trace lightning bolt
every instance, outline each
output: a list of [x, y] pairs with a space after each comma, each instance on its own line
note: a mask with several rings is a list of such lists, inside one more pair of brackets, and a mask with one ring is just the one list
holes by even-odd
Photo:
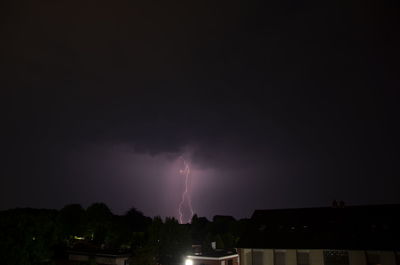
[[190, 213], [191, 214], [188, 220], [189, 223], [194, 214], [190, 196], [189, 195], [189, 189], [190, 171], [190, 167], [189, 165], [183, 157], [179, 157], [183, 162], [183, 169], [180, 170], [180, 173], [185, 176], [185, 188], [182, 194], [182, 196], [181, 201], [180, 201], [178, 210], [179, 214], [179, 221], [181, 225], [183, 222], [183, 215], [182, 208], [185, 202], [186, 197], [187, 198], [187, 202]]

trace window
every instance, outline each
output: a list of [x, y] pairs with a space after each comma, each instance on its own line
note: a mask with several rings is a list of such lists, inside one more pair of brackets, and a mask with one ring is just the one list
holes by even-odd
[[380, 265], [380, 256], [379, 252], [369, 252], [367, 251], [366, 253], [367, 265]]
[[308, 265], [310, 264], [309, 255], [309, 251], [297, 251], [297, 265]]
[[246, 253], [245, 254], [245, 263], [243, 264], [251, 265], [252, 263], [252, 252], [250, 251]]
[[325, 265], [349, 265], [349, 258], [348, 253], [347, 251], [339, 250], [324, 250], [324, 261]]
[[263, 265], [263, 251], [258, 250], [257, 252], [257, 250], [253, 250], [253, 265]]
[[274, 253], [274, 264], [277, 265], [285, 265], [286, 263], [286, 257], [285, 253], [286, 254], [284, 250], [275, 250]]

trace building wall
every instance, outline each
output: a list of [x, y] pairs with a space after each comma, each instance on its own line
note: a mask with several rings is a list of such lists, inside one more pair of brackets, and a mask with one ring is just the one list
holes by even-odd
[[263, 265], [265, 261], [265, 254], [263, 249], [253, 249], [251, 253], [252, 259], [252, 264], [250, 265]]
[[271, 249], [268, 249], [264, 250], [264, 252], [265, 257], [264, 260], [265, 263], [263, 264], [274, 265], [274, 251]]
[[349, 265], [366, 265], [366, 258], [365, 251], [349, 251]]
[[396, 253], [387, 251], [383, 251], [379, 254], [381, 254], [380, 258], [381, 260], [381, 264], [384, 265], [396, 265], [396, 259], [395, 254]]
[[[239, 256], [240, 260], [240, 265], [274, 265], [274, 249], [238, 249]], [[349, 265], [367, 265], [366, 255], [366, 251], [352, 250], [348, 251], [349, 259]], [[324, 249], [314, 249], [309, 251], [309, 265], [324, 265]], [[377, 251], [380, 255], [380, 264], [383, 265], [400, 265], [400, 264], [397, 264], [395, 252], [391, 251]], [[292, 249], [285, 250], [285, 265], [297, 265], [297, 250]]]
[[90, 258], [86, 255], [85, 255], [69, 254], [69, 260], [74, 261], [88, 261], [89, 259]]
[[193, 259], [193, 265], [198, 265], [202, 264], [207, 265], [221, 265], [221, 261], [217, 260], [205, 260], [197, 259]]
[[229, 264], [228, 263], [228, 260], [232, 260], [232, 265], [239, 265], [239, 257], [234, 257], [236, 258], [231, 258], [223, 260], [225, 261], [225, 265]]
[[239, 255], [240, 265], [251, 265], [251, 251], [250, 249], [238, 248], [237, 251]]
[[196, 259], [192, 259], [193, 261], [193, 265], [202, 265], [200, 264], [209, 265], [226, 265], [228, 264], [228, 260], [232, 260], [232, 265], [239, 265], [239, 257], [235, 257], [237, 258], [230, 258], [218, 260], [213, 260], [197, 258]]
[[125, 261], [129, 259], [130, 258], [117, 258], [116, 261], [116, 265], [125, 265]]
[[115, 258], [103, 257], [95, 257], [95, 259], [96, 263], [103, 264], [108, 264], [112, 265], [116, 264], [116, 260]]
[[310, 261], [310, 265], [323, 265], [324, 263], [323, 250], [321, 249], [312, 249], [314, 250], [310, 250], [310, 255], [309, 257]]
[[286, 250], [286, 265], [297, 265], [297, 256], [296, 252], [298, 252], [294, 249], [290, 249]]
[[238, 249], [239, 259], [239, 261], [240, 265], [274, 265], [274, 254], [272, 249]]

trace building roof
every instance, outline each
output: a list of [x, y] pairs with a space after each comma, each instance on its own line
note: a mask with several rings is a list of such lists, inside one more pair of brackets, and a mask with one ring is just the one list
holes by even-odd
[[216, 222], [220, 221], [224, 222], [228, 222], [231, 221], [231, 222], [235, 221], [235, 218], [233, 216], [223, 215], [216, 215], [213, 217], [213, 221]]
[[251, 219], [248, 230], [242, 236], [238, 244], [239, 248], [298, 249], [347, 249], [400, 250], [400, 217], [397, 216], [400, 211], [400, 205], [353, 206], [340, 208], [336, 207], [306, 208], [298, 209], [256, 210]]
[[232, 249], [233, 250], [219, 249], [213, 249], [215, 250], [211, 250], [204, 252], [200, 253], [202, 254], [189, 255], [188, 257], [195, 258], [220, 258], [229, 257], [237, 254], [236, 250]]

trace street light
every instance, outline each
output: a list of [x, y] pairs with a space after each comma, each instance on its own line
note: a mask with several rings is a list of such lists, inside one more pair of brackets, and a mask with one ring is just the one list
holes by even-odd
[[185, 261], [185, 265], [193, 265], [193, 260], [189, 259], [186, 259]]

